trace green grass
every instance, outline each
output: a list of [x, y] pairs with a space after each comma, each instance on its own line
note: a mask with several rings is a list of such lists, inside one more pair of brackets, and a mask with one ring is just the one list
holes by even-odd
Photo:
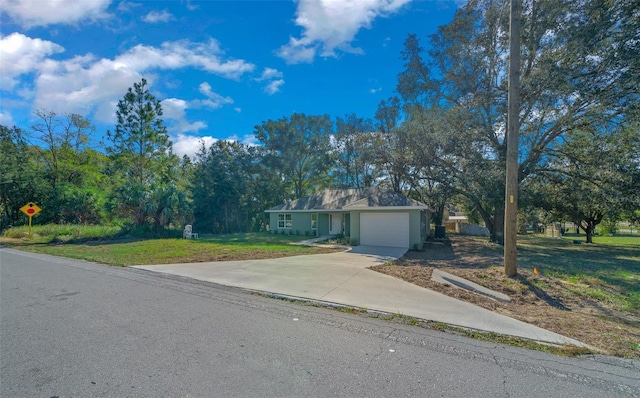
[[[638, 235], [633, 236], [629, 235], [619, 235], [615, 236], [597, 236], [593, 237], [594, 244], [604, 244], [616, 246], [636, 245], [640, 245], [640, 236]], [[576, 237], [566, 236], [565, 235], [565, 239], [569, 239], [573, 240]]]
[[575, 237], [569, 236], [561, 239], [533, 236], [518, 236], [518, 257], [519, 267], [531, 270], [536, 267], [542, 274], [570, 282], [575, 293], [614, 304], [620, 310], [635, 313], [640, 312], [640, 237], [621, 236], [609, 237], [594, 237], [594, 244], [573, 244]]
[[29, 239], [29, 230], [28, 226], [24, 226], [16, 227], [5, 230], [2, 236], [6, 238], [15, 239], [21, 239], [31, 243], [40, 243], [63, 242], [82, 240], [98, 239], [102, 239], [115, 237], [123, 233], [121, 227], [115, 226], [87, 225], [74, 225], [66, 224], [64, 225], [50, 224], [44, 225], [36, 225], [32, 226], [31, 236]]
[[303, 240], [309, 237], [301, 236], [276, 235], [267, 233], [248, 233], [246, 234], [236, 234], [201, 236], [199, 240], [171, 239], [119, 239], [104, 241], [88, 241], [76, 243], [50, 244], [34, 237], [33, 242], [29, 241], [12, 242], [5, 239], [3, 243], [24, 250], [96, 262], [120, 266], [215, 261], [223, 261], [274, 258], [306, 254], [323, 253], [334, 251], [330, 249], [289, 245], [290, 242]]
[[462, 328], [450, 325], [439, 323], [435, 323], [429, 327], [435, 330], [446, 331], [474, 339], [498, 344], [502, 344], [532, 350], [540, 351], [556, 355], [572, 357], [584, 355], [593, 354], [594, 352], [587, 348], [567, 345], [568, 346], [557, 346], [540, 343], [535, 341], [518, 337], [500, 334], [493, 332], [486, 332]]

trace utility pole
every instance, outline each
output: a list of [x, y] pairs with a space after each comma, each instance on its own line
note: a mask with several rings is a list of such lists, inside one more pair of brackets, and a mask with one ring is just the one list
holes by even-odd
[[519, 125], [520, 93], [520, 40], [521, 0], [511, 0], [510, 5], [510, 52], [508, 82], [508, 115], [506, 141], [507, 145], [505, 205], [504, 230], [504, 263], [506, 276], [515, 276], [517, 272], [517, 225], [518, 181], [518, 147]]

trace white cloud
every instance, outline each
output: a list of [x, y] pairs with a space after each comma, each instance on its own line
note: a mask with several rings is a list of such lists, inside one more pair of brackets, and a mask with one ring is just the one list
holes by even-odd
[[114, 60], [117, 66], [130, 67], [136, 69], [145, 69], [151, 67], [156, 67], [162, 69], [176, 69], [189, 66], [194, 67], [232, 79], [238, 79], [242, 74], [253, 71], [256, 66], [243, 60], [232, 60], [222, 61], [220, 57], [223, 53], [217, 40], [211, 39], [205, 43], [196, 43], [186, 40], [162, 43], [160, 48], [142, 45], [138, 45]]
[[239, 107], [235, 107], [234, 110], [235, 111], [238, 113], [241, 113], [242, 111], [243, 110]]
[[279, 80], [275, 80], [269, 83], [264, 89], [269, 95], [272, 95], [280, 91], [280, 86], [282, 86], [285, 82], [284, 80], [280, 79]]
[[186, 3], [186, 8], [190, 11], [194, 11], [200, 8], [199, 5], [192, 4], [189, 0], [187, 0]]
[[235, 103], [233, 99], [229, 97], [224, 97], [221, 95], [212, 91], [210, 84], [206, 82], [202, 82], [199, 87], [199, 91], [203, 94], [209, 98], [206, 100], [198, 100], [194, 101], [194, 105], [209, 107], [213, 109], [217, 109], [221, 107], [226, 104], [230, 104]]
[[236, 135], [232, 135], [224, 139], [223, 140], [223, 141], [230, 142], [239, 142], [239, 137]]
[[162, 109], [163, 113], [163, 118], [177, 119], [184, 118], [185, 112], [188, 106], [186, 101], [181, 99], [173, 98], [169, 98], [162, 101], [161, 102]]
[[135, 9], [141, 6], [141, 4], [139, 3], [130, 2], [126, 1], [122, 1], [117, 5], [117, 10], [121, 12], [131, 12]]
[[64, 51], [63, 47], [53, 42], [39, 39], [32, 39], [20, 33], [13, 33], [8, 36], [0, 38], [0, 69], [2, 72], [0, 75], [0, 89], [7, 91], [12, 89], [17, 83], [16, 78], [23, 74], [30, 73], [36, 71], [44, 60], [50, 55]]
[[263, 89], [267, 94], [272, 95], [280, 91], [280, 87], [285, 83], [282, 72], [278, 70], [273, 68], [265, 67], [260, 77], [255, 79], [255, 80], [260, 82], [265, 81], [270, 81]]
[[378, 88], [373, 88], [369, 90], [369, 93], [374, 94], [382, 90], [382, 88], [380, 87]]
[[212, 89], [209, 83], [208, 82], [204, 82], [199, 85], [199, 91], [203, 94], [207, 96], [209, 96], [212, 94], [216, 94], [212, 92]]
[[[213, 144], [220, 140], [211, 136], [204, 136], [202, 137], [180, 133], [172, 136], [173, 148], [173, 152], [181, 157], [187, 155], [193, 159], [200, 149], [203, 143], [207, 149]], [[224, 139], [223, 141], [236, 142], [251, 146], [257, 146], [258, 142], [254, 134], [247, 134], [241, 138], [236, 135], [232, 135]]]
[[191, 135], [181, 134], [172, 137], [173, 147], [173, 152], [181, 157], [185, 155], [195, 159], [195, 154], [199, 151], [203, 143], [207, 149], [215, 142], [218, 141], [216, 138], [209, 136], [199, 137]]
[[290, 36], [289, 44], [281, 46], [277, 53], [277, 55], [285, 60], [288, 64], [310, 63], [314, 60], [316, 53], [315, 45], [312, 45], [314, 40], [298, 40]]
[[0, 111], [0, 125], [2, 125], [8, 127], [12, 127], [16, 124], [15, 123], [11, 114], [8, 112], [1, 110]]
[[[151, 87], [156, 71], [187, 68], [196, 68], [231, 79], [237, 79], [245, 73], [253, 71], [254, 65], [240, 59], [225, 59], [217, 41], [211, 40], [205, 43], [196, 43], [185, 40], [174, 42], [165, 42], [159, 47], [138, 45], [112, 59], [98, 58], [90, 54], [59, 60], [47, 58], [51, 54], [64, 51], [62, 47], [54, 43], [16, 33], [1, 39], [0, 65], [2, 67], [1, 88], [5, 91], [11, 90], [17, 83], [21, 75], [32, 72], [36, 75], [33, 88], [14, 90], [14, 94], [32, 96], [35, 108], [43, 108], [60, 113], [75, 112], [87, 115], [93, 112], [97, 120], [111, 123], [114, 119], [115, 105], [130, 86], [146, 75]], [[233, 103], [233, 99], [211, 92], [211, 96], [199, 105], [217, 108], [225, 104]]]
[[208, 97], [207, 99], [197, 99], [188, 101], [176, 98], [169, 98], [162, 101], [161, 103], [163, 110], [163, 117], [167, 122], [169, 130], [179, 135], [189, 132], [197, 132], [207, 127], [206, 123], [202, 121], [189, 122], [186, 117], [186, 111], [189, 109], [196, 109], [206, 107], [213, 109], [218, 109], [224, 105], [233, 103], [233, 99], [229, 97], [224, 97], [212, 91], [211, 86], [206, 82], [202, 82], [199, 87], [200, 92]]
[[258, 142], [254, 134], [247, 134], [242, 137], [242, 139], [237, 135], [232, 135], [223, 140], [225, 141], [232, 142], [237, 142], [245, 145], [252, 146], [257, 146]]
[[312, 62], [318, 52], [323, 57], [336, 56], [335, 50], [359, 54], [364, 52], [360, 48], [352, 47], [351, 43], [360, 29], [369, 28], [376, 17], [384, 17], [396, 12], [411, 0], [299, 0], [296, 15], [295, 23], [304, 29], [300, 38], [290, 37], [289, 43], [280, 47], [276, 54], [291, 64], [307, 62]]
[[261, 76], [255, 80], [260, 81], [269, 80], [277, 78], [282, 78], [283, 76], [282, 72], [278, 71], [278, 70], [273, 68], [265, 67]]
[[143, 21], [149, 23], [165, 23], [175, 19], [173, 15], [166, 10], [161, 11], [152, 11], [150, 12], [142, 18]]
[[251, 146], [256, 146], [258, 145], [258, 141], [254, 134], [248, 134], [246, 135], [244, 135], [242, 140], [241, 143]]
[[185, 100], [174, 98], [170, 98], [162, 101], [161, 103], [163, 111], [163, 118], [167, 123], [168, 130], [171, 132], [177, 133], [178, 138], [188, 132], [194, 132], [196, 133], [201, 130], [207, 128], [207, 124], [202, 121], [197, 121], [190, 123], [186, 118], [186, 111], [189, 107], [189, 104]]
[[2, 13], [6, 13], [16, 22], [24, 27], [45, 26], [55, 24], [72, 24], [86, 20], [95, 20], [107, 17], [106, 11], [112, 0], [9, 0], [2, 2]]

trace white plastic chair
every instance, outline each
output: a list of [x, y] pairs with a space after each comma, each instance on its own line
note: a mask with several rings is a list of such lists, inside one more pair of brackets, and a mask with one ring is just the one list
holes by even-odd
[[198, 239], [198, 233], [193, 233], [192, 230], [192, 225], [185, 225], [185, 227], [183, 233], [183, 238], [186, 239]]

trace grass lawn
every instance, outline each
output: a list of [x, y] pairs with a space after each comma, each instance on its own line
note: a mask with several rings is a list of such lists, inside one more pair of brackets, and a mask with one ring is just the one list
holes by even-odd
[[[640, 237], [593, 237], [594, 244], [573, 244], [575, 237], [566, 236], [562, 239], [553, 239], [542, 237], [526, 236], [518, 239], [520, 266], [531, 271], [534, 267], [543, 275], [567, 282], [567, 286], [578, 294], [595, 299], [608, 302], [620, 310], [640, 314]], [[545, 286], [542, 281], [538, 286]]]
[[248, 233], [246, 234], [235, 234], [202, 236], [196, 240], [189, 240], [172, 238], [164, 239], [120, 239], [82, 242], [78, 243], [41, 243], [41, 240], [34, 239], [35, 243], [22, 239], [3, 238], [0, 243], [23, 250], [121, 266], [197, 262], [275, 258], [299, 255], [334, 252], [336, 249], [292, 245], [288, 243], [303, 240], [311, 237], [299, 236], [274, 235], [267, 233]]

